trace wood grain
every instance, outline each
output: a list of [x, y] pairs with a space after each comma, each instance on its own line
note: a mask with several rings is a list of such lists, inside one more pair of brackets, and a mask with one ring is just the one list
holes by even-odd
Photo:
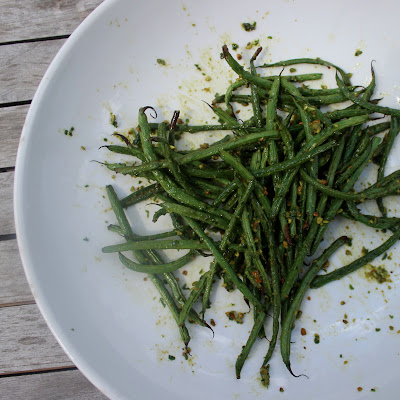
[[33, 296], [26, 279], [20, 258], [18, 249], [17, 240], [7, 240], [5, 241], [0, 241], [0, 307], [6, 304], [8, 305], [11, 303], [33, 301]]
[[14, 172], [4, 172], [0, 174], [0, 231], [0, 235], [12, 234], [15, 233], [14, 219], [13, 206], [13, 188]]
[[65, 354], [48, 328], [36, 305], [25, 305], [12, 307], [0, 308], [0, 373], [7, 373], [19, 371], [27, 371], [35, 369], [42, 369], [60, 366], [72, 366], [73, 364]]
[[1, 145], [0, 158], [0, 168], [15, 166], [15, 162], [19, 140], [22, 129], [29, 106], [25, 105], [24, 106], [20, 106], [5, 108], [0, 108], [0, 141]]
[[102, 2], [101, 0], [15, 0], [0, 0], [0, 43], [5, 42], [69, 34], [73, 32], [74, 30], [88, 14]]
[[81, 374], [78, 369], [73, 371], [59, 371], [42, 374], [38, 374], [4, 378], [0, 379], [0, 398], [10, 400], [19, 400], [23, 399], [36, 400], [67, 400], [104, 400], [108, 398], [98, 390]]
[[43, 76], [52, 60], [67, 39], [60, 39], [49, 41], [17, 44], [5, 46], [0, 46], [0, 82], [3, 82], [0, 86], [0, 103], [6, 103], [32, 99], [33, 96]]

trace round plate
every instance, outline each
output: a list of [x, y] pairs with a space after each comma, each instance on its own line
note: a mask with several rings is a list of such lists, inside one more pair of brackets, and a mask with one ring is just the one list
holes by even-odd
[[[365, 279], [364, 270], [310, 293], [293, 333], [292, 366], [294, 372], [308, 375], [296, 379], [289, 374], [281, 361], [278, 347], [271, 362], [271, 384], [268, 390], [259, 385], [258, 372], [268, 346], [267, 340], [259, 341], [245, 366], [240, 381], [235, 378], [234, 363], [252, 325], [252, 315], [246, 315], [242, 326], [228, 320], [224, 311], [247, 311], [246, 305], [234, 294], [229, 294], [219, 287], [212, 300], [214, 306], [207, 316], [216, 322], [214, 339], [209, 330], [190, 325], [192, 357], [185, 361], [176, 327], [151, 284], [144, 276], [122, 269], [115, 255], [103, 255], [100, 247], [122, 241], [105, 227], [115, 220], [105, 195], [104, 185], [112, 183], [121, 197], [141, 182], [114, 175], [103, 166], [91, 160], [126, 160], [126, 157], [113, 157], [99, 146], [118, 140], [110, 135], [115, 131], [123, 133], [136, 126], [138, 107], [152, 105], [159, 111], [158, 120], [170, 119], [174, 109], [180, 109], [183, 116], [192, 122], [212, 120], [212, 113], [201, 100], [211, 102], [215, 92], [222, 92], [235, 77], [220, 56], [222, 44], [238, 43], [243, 63], [247, 63], [258, 42], [265, 49], [259, 57], [259, 63], [298, 57], [319, 57], [330, 60], [353, 74], [353, 82], [364, 86], [370, 79], [370, 64], [373, 59], [378, 78], [377, 97], [386, 97], [382, 104], [398, 106], [399, 74], [398, 3], [393, 1], [361, 2], [342, 0], [332, 2], [283, 0], [271, 2], [226, 0], [212, 1], [110, 0], [103, 3], [73, 34], [51, 64], [33, 100], [22, 134], [17, 162], [15, 185], [16, 226], [21, 255], [30, 286], [40, 309], [55, 336], [76, 365], [100, 390], [113, 399], [202, 399], [206, 396], [221, 399], [284, 399], [395, 398], [399, 388], [398, 372], [400, 367], [400, 305], [398, 291], [398, 248], [391, 249], [392, 256], [383, 262], [380, 257], [373, 265], [385, 265], [393, 282], [381, 284]], [[355, 239], [351, 256], [339, 251], [330, 264], [334, 268], [360, 255], [362, 246], [371, 249], [377, 246], [385, 235], [352, 223], [337, 221], [326, 238], [347, 234]], [[169, 224], [165, 217], [156, 225], [150, 221], [154, 205], [144, 204], [129, 211], [129, 216], [137, 233], [162, 231]], [[197, 262], [183, 278], [189, 283], [197, 278], [200, 266]], [[399, 167], [398, 157], [391, 156], [387, 173]], [[257, 22], [255, 31], [245, 32], [240, 24]], [[196, 145], [205, 139], [189, 136], [186, 143]], [[117, 116], [118, 129], [110, 124], [110, 111]], [[328, 77], [322, 83], [332, 83], [332, 71], [325, 70]], [[386, 203], [395, 214], [397, 200]], [[314, 343], [314, 334], [320, 334], [320, 344]], [[300, 328], [306, 328], [307, 335], [300, 336]], [[165, 59], [166, 65], [157, 64], [157, 59]], [[72, 136], [64, 133], [73, 127]]]

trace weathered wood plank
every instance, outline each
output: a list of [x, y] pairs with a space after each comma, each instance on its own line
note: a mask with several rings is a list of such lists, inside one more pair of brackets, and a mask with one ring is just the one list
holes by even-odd
[[30, 43], [26, 43], [4, 46], [0, 46], [0, 82], [2, 82], [0, 89], [0, 103], [5, 103], [32, 99], [33, 96], [43, 76], [52, 60], [66, 40], [66, 39]]
[[17, 240], [7, 240], [5, 241], [0, 241], [0, 307], [1, 307], [5, 304], [20, 302], [28, 302], [34, 299], [26, 279], [20, 258], [18, 249]]
[[61, 366], [72, 366], [73, 364], [65, 354], [48, 328], [36, 305], [26, 305], [20, 306], [0, 308], [0, 373], [9, 373], [19, 371], [26, 371], [34, 369], [42, 369]]
[[14, 172], [4, 172], [0, 174], [0, 231], [0, 235], [12, 234], [15, 233], [14, 219], [13, 206], [13, 188]]
[[20, 136], [29, 106], [25, 105], [24, 106], [20, 106], [5, 108], [0, 108], [0, 141], [1, 145], [0, 158], [0, 168], [15, 166], [15, 162]]
[[12, 1], [6, 0], [0, 0], [0, 42], [4, 42], [70, 34], [90, 12], [102, 2], [101, 0], [16, 0]]
[[62, 400], [66, 399], [71, 400], [103, 400], [108, 399], [86, 379], [79, 370], [72, 371], [64, 371], [4, 378], [0, 379], [0, 398], [10, 400], [30, 399], [31, 400], [53, 400], [55, 399]]

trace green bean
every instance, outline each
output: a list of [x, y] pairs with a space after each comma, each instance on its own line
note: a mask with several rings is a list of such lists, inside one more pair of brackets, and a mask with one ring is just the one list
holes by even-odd
[[370, 143], [370, 137], [368, 132], [363, 130], [359, 136], [359, 139], [357, 143], [357, 147], [352, 155], [352, 157], [356, 157], [360, 155], [368, 146]]
[[[222, 150], [228, 151], [250, 144], [257, 142], [262, 143], [266, 140], [274, 140], [279, 138], [278, 132], [272, 131], [262, 131], [254, 133], [238, 138], [234, 138], [227, 142], [209, 146], [208, 148], [195, 150], [187, 153], [186, 155], [176, 158], [176, 162], [180, 165], [184, 165], [196, 161], [206, 159], [218, 154]], [[154, 160], [138, 166], [117, 166], [111, 169], [114, 171], [121, 174], [142, 176], [149, 171], [153, 171], [168, 167], [168, 162], [165, 160]], [[110, 168], [110, 164], [105, 165]]]
[[348, 74], [347, 74], [340, 68], [334, 64], [319, 58], [311, 59], [313, 58], [301, 58], [297, 59], [292, 59], [278, 62], [270, 64], [266, 64], [259, 66], [259, 68], [278, 67], [285, 66], [289, 66], [299, 64], [313, 64], [325, 66], [329, 68], [333, 67], [340, 72], [343, 78], [346, 85], [351, 86]]
[[246, 242], [249, 249], [256, 255], [253, 259], [254, 265], [258, 272], [259, 273], [262, 285], [268, 297], [272, 298], [272, 292], [269, 281], [266, 271], [263, 266], [258, 255], [254, 241], [252, 230], [250, 223], [248, 212], [246, 208], [243, 209], [241, 221]]
[[[400, 117], [400, 110], [394, 109], [389, 107], [385, 107], [373, 104], [359, 97], [355, 96], [355, 94], [348, 91], [344, 81], [340, 79], [338, 74], [336, 74], [336, 81], [344, 96], [349, 100], [365, 109], [367, 109], [373, 112], [381, 113], [386, 115], [390, 115], [394, 117]], [[343, 75], [342, 78], [343, 79]]]
[[119, 154], [130, 155], [138, 158], [142, 161], [146, 160], [145, 159], [142, 151], [141, 150], [134, 147], [128, 147], [117, 145], [109, 145], [105, 146], [102, 146], [113, 152]]
[[[241, 197], [232, 217], [229, 222], [229, 224], [222, 238], [220, 246], [220, 250], [223, 251], [225, 250], [229, 243], [235, 226], [238, 221], [241, 214], [254, 188], [255, 182], [253, 179], [249, 183], [245, 191]], [[218, 266], [218, 261], [214, 260], [211, 265], [210, 269], [211, 273], [206, 286], [205, 291], [203, 298], [203, 306], [202, 313], [204, 317], [205, 310], [209, 307], [209, 298], [211, 293], [212, 283], [216, 270]]]
[[[395, 139], [399, 131], [397, 118], [391, 118], [391, 124], [386, 145], [383, 150], [377, 175], [377, 181], [381, 181], [383, 179], [387, 160]], [[387, 215], [386, 209], [384, 208], [382, 199], [378, 197], [377, 204], [379, 209], [383, 217], [386, 217]]]
[[[316, 96], [312, 96], [306, 97], [307, 104], [308, 103], [312, 105], [327, 105], [345, 102], [347, 100], [344, 95], [340, 94], [330, 94], [332, 95]], [[326, 118], [330, 118], [329, 114]], [[365, 115], [363, 114], [357, 114], [360, 115]]]
[[306, 208], [307, 190], [307, 183], [302, 181], [299, 181], [299, 185], [300, 197], [299, 201], [300, 203], [300, 208], [298, 222], [298, 231], [299, 231], [296, 249], [295, 254], [295, 259], [297, 258], [299, 250], [303, 247], [304, 228], [305, 222], [304, 224]]
[[[246, 182], [250, 182], [250, 181], [254, 180], [254, 176], [234, 157], [225, 151], [221, 151], [220, 155], [223, 160], [233, 167]], [[255, 189], [256, 195], [260, 202], [267, 215], [270, 216], [271, 214], [271, 205], [269, 199], [265, 195], [264, 190], [259, 184], [255, 184]]]
[[[376, 85], [375, 73], [373, 68], [372, 61], [371, 63], [371, 81], [361, 97], [362, 99], [366, 101], [370, 101], [370, 99], [375, 89]], [[342, 89], [340, 88], [339, 88], [340, 90]]]
[[271, 88], [269, 92], [269, 99], [267, 107], [267, 112], [266, 129], [269, 130], [273, 130], [274, 126], [275, 112], [278, 99], [279, 90], [281, 82], [281, 80], [280, 76], [276, 76], [273, 81]]
[[[179, 325], [179, 313], [175, 301], [165, 287], [160, 278], [156, 275], [149, 275], [149, 278], [158, 290], [165, 303], [168, 307], [173, 317], [178, 324], [180, 335], [186, 347], [190, 341], [190, 337], [187, 328], [183, 325]], [[108, 197], [123, 234], [128, 240], [132, 240], [135, 236], [123, 210], [121, 203], [119, 201], [114, 189], [111, 185], [107, 185], [106, 190]], [[147, 261], [146, 257], [139, 251], [134, 252], [134, 253], [140, 263], [146, 263]]]
[[237, 204], [239, 200], [238, 196], [238, 192], [237, 191], [226, 201], [225, 206], [226, 209], [230, 210], [234, 208], [235, 204]]
[[115, 166], [112, 164], [106, 164], [107, 168], [111, 169], [117, 173], [120, 173], [124, 175], [130, 175], [135, 176], [146, 177], [148, 172], [163, 168], [167, 168], [168, 164], [166, 160], [154, 160], [156, 161], [144, 163], [140, 165], [119, 165]]
[[[197, 189], [196, 191], [207, 197], [211, 197], [210, 194], [214, 194], [216, 196], [222, 192], [223, 188], [219, 186], [213, 184], [204, 180], [199, 179], [193, 180], [196, 184]], [[197, 190], [200, 189], [202, 190]]]
[[301, 267], [307, 254], [309, 253], [313, 242], [318, 232], [318, 228], [319, 226], [316, 219], [314, 219], [305, 239], [301, 244], [301, 247], [296, 255], [293, 265], [286, 278], [281, 288], [281, 300], [284, 301], [289, 297], [290, 292], [294, 285], [298, 276]]
[[368, 155], [370, 150], [367, 147], [362, 154], [356, 156], [355, 154], [349, 165], [347, 165], [345, 170], [344, 171], [339, 177], [335, 184], [339, 189], [342, 185], [363, 162]]
[[159, 195], [158, 197], [165, 202], [161, 204], [164, 209], [170, 213], [175, 213], [183, 217], [190, 216], [195, 219], [219, 228], [224, 229], [228, 227], [228, 220], [224, 218], [215, 215], [211, 215], [201, 211], [198, 211], [189, 207], [183, 206], [177, 203], [174, 203], [170, 201], [164, 201], [166, 197], [162, 197]]
[[[154, 240], [167, 238], [169, 237], [178, 236], [179, 234], [180, 233], [175, 230], [171, 231], [149, 235], [140, 235], [142, 236], [135, 235], [135, 239], [132, 240], [135, 241], [145, 241], [149, 240], [150, 241]], [[107, 228], [111, 231], [117, 232], [122, 234], [121, 230], [119, 226], [110, 224]]]
[[[363, 163], [358, 169], [354, 171], [353, 175], [349, 178], [347, 182], [343, 188], [342, 192], [346, 193], [350, 191], [353, 187], [355, 183], [364, 169], [366, 164], [368, 163], [373, 153], [373, 152], [379, 141], [379, 138], [374, 138], [371, 144], [370, 148], [370, 152], [365, 159]], [[324, 221], [331, 221], [336, 215], [341, 205], [342, 205], [343, 199], [339, 198], [335, 198], [332, 202], [328, 210], [324, 216]], [[326, 230], [328, 225], [329, 224], [325, 223], [318, 229], [313, 247], [311, 249], [311, 254], [313, 254], [321, 241]], [[363, 193], [365, 197], [365, 191], [364, 191]]]
[[365, 190], [361, 192], [357, 193], [348, 193], [344, 191], [339, 191], [320, 183], [316, 180], [312, 179], [302, 168], [299, 173], [305, 181], [309, 184], [315, 187], [315, 188], [331, 197], [342, 200], [349, 201], [362, 201], [370, 199], [374, 199], [382, 197], [386, 195], [392, 194], [397, 191], [400, 187], [400, 185], [396, 183], [395, 186], [388, 191], [387, 187], [378, 188], [374, 190], [367, 191]]
[[266, 318], [266, 314], [264, 311], [260, 311], [255, 322], [251, 331], [248, 339], [245, 346], [243, 347], [241, 352], [239, 355], [235, 364], [236, 375], [237, 379], [240, 379], [241, 371], [248, 356], [260, 332], [263, 327], [264, 322]]
[[353, 117], [356, 116], [360, 116], [369, 115], [371, 112], [367, 110], [363, 109], [345, 109], [341, 110], [337, 110], [325, 113], [332, 120], [339, 120], [345, 118]]
[[[228, 124], [233, 124], [237, 123], [237, 122], [236, 118], [232, 115], [234, 110], [231, 110], [231, 113], [220, 108], [214, 105], [211, 108], [221, 121]], [[235, 130], [238, 135], [241, 136], [245, 135], [247, 133], [242, 127], [240, 128]]]
[[228, 262], [227, 262], [222, 254], [218, 249], [211, 238], [205, 233], [193, 219], [187, 217], [183, 217], [186, 221], [204, 243], [206, 243], [209, 249], [213, 254], [218, 263], [228, 275], [235, 285], [238, 290], [254, 305], [256, 305], [261, 308], [263, 308], [263, 306], [260, 302], [252, 293], [243, 283], [239, 278]]
[[[163, 188], [172, 198], [200, 211], [205, 211], [217, 217], [222, 217], [227, 215], [223, 212], [210, 206], [206, 203], [195, 198], [190, 195], [177, 186], [170, 178], [160, 171], [153, 171], [153, 174]], [[139, 121], [141, 140], [145, 156], [148, 161], [156, 161], [156, 156], [153, 150], [153, 144], [149, 141], [150, 135], [150, 130], [147, 121], [147, 117], [144, 109], [140, 109], [139, 114]]]
[[207, 281], [207, 278], [210, 273], [209, 270], [208, 272], [203, 274], [198, 282], [195, 283], [193, 289], [192, 289], [188, 299], [181, 311], [179, 318], [179, 323], [182, 325], [186, 320], [193, 305], [201, 294], [204, 289], [205, 285]]
[[371, 136], [374, 135], [378, 134], [390, 128], [390, 122], [382, 122], [365, 128], [365, 131], [369, 132]]
[[[258, 289], [258, 290], [262, 288], [259, 277], [259, 272], [254, 268], [250, 251], [244, 251], [245, 263], [245, 275], [251, 283], [252, 284], [254, 288]], [[252, 294], [256, 295], [254, 289]]]
[[120, 252], [134, 250], [168, 249], [203, 249], [201, 250], [207, 249], [207, 246], [197, 240], [165, 240], [149, 241], [130, 241], [126, 243], [116, 245], [112, 245], [101, 248], [103, 253], [107, 253]]
[[155, 223], [157, 222], [159, 218], [163, 216], [168, 214], [167, 210], [160, 208], [160, 209], [156, 211], [153, 215], [152, 222]]
[[[158, 127], [158, 135], [162, 138], [166, 139], [166, 143], [160, 143], [160, 147], [162, 150], [163, 155], [167, 162], [168, 169], [174, 178], [175, 182], [184, 189], [187, 193], [193, 193], [196, 191], [195, 189], [188, 180], [187, 176], [180, 170], [180, 166], [175, 161], [172, 153], [171, 152], [171, 148], [168, 139], [169, 139], [167, 131], [165, 122], [161, 122]], [[157, 178], [160, 179], [160, 176]]]
[[[253, 113], [255, 117], [256, 122], [256, 126], [260, 128], [262, 127], [262, 118], [259, 94], [258, 95], [257, 89], [255, 85], [251, 85], [251, 99], [253, 111]], [[257, 72], [255, 67], [254, 66], [254, 58], [258, 56], [256, 51], [255, 57], [253, 56], [250, 61], [250, 66], [251, 74], [255, 76], [257, 76]]]
[[[321, 73], [309, 73], [307, 74], [287, 75], [282, 75], [283, 78], [290, 82], [303, 82], [313, 80], [318, 80], [322, 78], [323, 74]], [[275, 76], [267, 76], [263, 78], [266, 79], [273, 80], [277, 77]]]
[[124, 208], [126, 208], [130, 206], [138, 203], [153, 197], [157, 194], [163, 191], [162, 187], [158, 184], [153, 184], [146, 187], [139, 189], [127, 196], [120, 200], [123, 207]]
[[378, 217], [371, 215], [366, 215], [361, 213], [358, 209], [355, 204], [351, 202], [347, 202], [346, 205], [349, 209], [349, 213], [343, 211], [340, 215], [343, 217], [351, 220], [360, 222], [367, 226], [378, 229], [390, 229], [400, 224], [400, 218], [392, 218]]
[[[174, 126], [171, 132], [184, 133], [188, 133], [192, 134], [196, 133], [214, 131], [231, 131], [232, 129], [241, 127], [240, 123], [236, 122], [234, 125], [228, 124], [212, 124], [196, 125], [178, 124]], [[154, 125], [157, 129], [158, 124], [149, 122], [149, 127], [153, 130]]]
[[[305, 85], [302, 85], [299, 89], [300, 93], [304, 96], [310, 97], [317, 96], [323, 96], [330, 95], [341, 94], [341, 90], [339, 88], [321, 89], [312, 89]], [[351, 86], [347, 88], [350, 91], [355, 91], [357, 88], [357, 86]]]
[[[360, 123], [360, 125], [353, 127], [351, 131], [348, 135], [348, 137], [345, 150], [343, 156], [342, 165], [349, 166], [352, 158], [353, 158], [354, 154], [354, 150], [357, 144], [359, 137], [362, 133], [362, 126]], [[343, 170], [347, 170], [348, 168], [343, 167]]]
[[329, 152], [323, 155], [324, 156], [319, 157], [318, 162], [318, 166], [320, 169], [327, 165], [330, 161], [332, 155], [333, 154]]
[[197, 167], [193, 167], [189, 165], [185, 165], [185, 172], [189, 175], [195, 177], [212, 179], [216, 179], [220, 178], [232, 180], [233, 178], [233, 174], [231, 170], [223, 169], [218, 169], [220, 170], [210, 167], [209, 169], [207, 166]]
[[400, 178], [400, 170], [397, 170], [383, 178], [382, 180], [378, 181], [374, 184], [370, 186], [363, 191], [367, 192], [373, 190], [377, 189], [375, 188], [380, 188], [386, 186], [386, 187], [390, 185], [392, 183]]
[[[301, 132], [300, 130], [294, 142], [295, 149], [296, 148], [302, 147], [304, 140], [305, 142], [306, 135], [303, 126]], [[289, 129], [291, 133], [293, 131]]]
[[268, 351], [264, 359], [263, 366], [265, 366], [268, 362], [273, 353], [277, 340], [279, 329], [279, 322], [281, 305], [280, 284], [280, 278], [277, 265], [277, 261], [276, 246], [272, 232], [272, 228], [269, 219], [262, 215], [262, 212], [257, 202], [253, 201], [253, 208], [259, 218], [264, 230], [268, 245], [269, 255], [269, 263], [271, 270], [272, 292], [272, 302], [274, 314], [273, 317], [273, 334], [269, 346]]
[[[317, 199], [317, 194], [316, 189], [312, 186], [310, 186], [308, 192], [307, 191], [306, 208], [306, 213], [308, 224], [311, 224], [312, 221], [315, 208]], [[313, 179], [318, 179], [318, 157], [315, 157], [313, 161], [312, 159], [309, 165], [309, 169], [310, 177]]]
[[232, 69], [235, 72], [246, 81], [257, 86], [269, 90], [273, 84], [268, 80], [252, 74], [244, 69], [232, 56], [229, 51], [225, 44], [222, 49], [223, 53], [222, 53], [224, 58]]
[[140, 264], [136, 263], [125, 256], [119, 252], [119, 258], [123, 265], [132, 271], [150, 274], [159, 274], [163, 273], [172, 272], [182, 267], [194, 259], [194, 253], [191, 252], [174, 261], [164, 264]]
[[314, 278], [326, 263], [333, 253], [343, 245], [348, 242], [348, 238], [344, 236], [338, 239], [329, 246], [318, 259], [314, 261], [309, 269], [301, 281], [300, 285], [295, 294], [291, 303], [286, 317], [282, 324], [280, 344], [281, 344], [281, 352], [282, 358], [287, 368], [293, 376], [294, 375], [291, 369], [290, 356], [290, 346], [292, 330], [296, 316], [306, 292]]
[[[332, 187], [334, 183], [335, 175], [340, 162], [344, 150], [346, 137], [344, 135], [340, 140], [339, 145], [335, 150], [328, 170], [327, 177], [327, 186]], [[326, 204], [328, 200], [328, 194], [322, 194], [319, 201], [317, 209], [317, 216], [324, 215]]]
[[194, 150], [177, 161], [182, 165], [187, 164], [193, 161], [205, 159], [217, 155], [222, 151], [228, 151], [233, 150], [239, 148], [248, 144], [261, 143], [265, 143], [269, 140], [275, 140], [279, 138], [279, 134], [275, 131], [263, 131], [249, 134], [245, 136], [231, 139], [229, 142], [216, 145], [212, 145], [205, 149]]
[[305, 163], [309, 161], [319, 154], [320, 155], [338, 144], [334, 141], [330, 141], [318, 147], [313, 148], [307, 152], [298, 154], [292, 158], [268, 167], [264, 169], [253, 172], [255, 177], [265, 177], [273, 174], [277, 172], [282, 172], [300, 166]]
[[212, 205], [212, 206], [217, 207], [227, 199], [227, 197], [235, 191], [237, 187], [236, 184], [236, 182], [232, 181], [229, 185], [225, 187], [221, 193], [213, 200]]
[[224, 100], [227, 108], [231, 100], [233, 92], [234, 91], [241, 87], [246, 85], [247, 83], [246, 81], [239, 79], [231, 84], [228, 88], [224, 97]]
[[369, 252], [362, 257], [343, 267], [337, 269], [327, 274], [322, 276], [318, 276], [312, 281], [311, 288], [318, 288], [323, 286], [330, 282], [337, 280], [353, 272], [369, 263], [389, 249], [399, 240], [400, 236], [400, 228], [397, 228], [394, 234], [385, 242], [380, 246]]
[[[251, 96], [249, 95], [234, 94], [229, 97], [230, 104], [231, 103], [239, 103], [245, 106], [249, 105], [251, 102]], [[219, 95], [218, 96], [217, 94], [212, 103], [213, 105], [221, 103], [224, 103], [227, 95], [229, 95], [228, 91], [227, 93]]]
[[286, 172], [282, 180], [282, 182], [278, 190], [275, 194], [274, 199], [272, 203], [270, 215], [274, 218], [279, 214], [282, 204], [290, 187], [291, 187], [293, 181], [298, 172], [299, 167], [295, 167], [295, 168]]
[[319, 145], [327, 140], [336, 133], [341, 131], [352, 126], [362, 124], [368, 120], [368, 116], [362, 115], [358, 117], [349, 118], [339, 121], [318, 133], [309, 141], [307, 143], [301, 151], [307, 151]]
[[300, 114], [300, 115], [304, 129], [305, 137], [307, 141], [310, 141], [312, 138], [312, 131], [310, 125], [310, 120], [308, 114], [303, 107], [300, 106], [297, 101], [294, 100], [294, 102]]
[[[357, 117], [350, 118], [346, 120], [340, 121], [327, 128], [316, 135], [310, 140], [306, 144], [301, 151], [301, 155], [321, 144], [325, 141], [335, 133], [351, 126], [357, 125], [366, 121], [367, 117], [361, 116]], [[293, 180], [297, 173], [299, 166], [297, 168], [291, 171], [286, 172], [285, 176], [283, 177], [282, 184], [276, 194], [272, 204], [271, 210], [271, 214], [273, 218], [277, 216], [281, 207], [281, 205], [290, 187]]]
[[282, 87], [287, 90], [289, 94], [293, 96], [293, 98], [288, 98], [292, 100], [294, 104], [297, 100], [303, 108], [308, 110], [313, 116], [319, 119], [328, 126], [332, 124], [329, 118], [324, 114], [316, 107], [312, 107], [308, 100], [308, 98], [304, 98], [298, 88], [287, 80], [283, 78], [281, 80]]

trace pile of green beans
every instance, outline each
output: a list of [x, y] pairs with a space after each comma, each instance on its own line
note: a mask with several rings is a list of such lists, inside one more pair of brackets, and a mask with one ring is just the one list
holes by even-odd
[[[304, 297], [310, 288], [316, 289], [355, 271], [390, 249], [400, 237], [400, 218], [388, 217], [383, 198], [400, 193], [400, 170], [386, 176], [385, 165], [399, 129], [400, 110], [380, 106], [372, 98], [375, 87], [375, 75], [373, 69], [371, 83], [366, 87], [352, 85], [349, 73], [331, 63], [320, 59], [294, 59], [256, 67], [255, 62], [261, 48], [251, 57], [249, 69], [245, 69], [223, 46], [222, 56], [239, 78], [227, 88], [225, 94], [216, 95], [211, 107], [220, 124], [212, 125], [190, 125], [181, 123], [176, 110], [170, 124], [149, 122], [146, 111], [152, 107], [141, 107], [138, 114], [138, 132], [135, 137], [123, 137], [124, 145], [105, 145], [112, 152], [134, 157], [129, 164], [104, 164], [115, 173], [146, 178], [150, 184], [120, 200], [111, 186], [106, 188], [118, 224], [109, 226], [110, 230], [124, 237], [126, 242], [103, 247], [103, 253], [117, 252], [124, 266], [134, 271], [147, 274], [171, 312], [186, 348], [190, 339], [187, 321], [212, 329], [205, 320], [205, 313], [211, 306], [210, 296], [218, 276], [227, 290], [237, 289], [254, 312], [254, 323], [248, 339], [237, 359], [235, 372], [238, 378], [255, 341], [265, 338], [265, 324], [272, 324], [272, 337], [265, 341], [266, 353], [260, 371], [262, 383], [269, 385], [269, 362], [278, 340], [283, 361], [292, 375], [290, 352], [292, 331]], [[390, 229], [392, 236], [383, 244], [347, 265], [330, 272], [324, 273], [332, 254], [345, 244], [351, 246], [351, 239], [344, 236], [334, 241], [319, 256], [315, 256], [329, 224], [338, 215], [377, 229]], [[136, 204], [156, 199], [160, 208], [153, 217], [153, 221], [166, 214], [171, 218], [173, 230], [155, 235], [141, 236], [134, 233], [123, 210]], [[311, 89], [302, 82], [321, 79], [322, 74], [259, 76], [263, 68], [292, 66], [299, 64], [318, 65], [336, 70], [336, 88]], [[209, 269], [202, 274], [186, 297], [174, 272], [190, 263], [194, 258], [212, 256]], [[227, 131], [228, 135], [218, 142], [188, 151], [177, 151], [175, 139], [183, 133], [195, 134], [207, 131]], [[367, 164], [373, 162], [378, 166], [377, 182], [365, 189], [356, 193], [354, 186]], [[382, 215], [375, 216], [363, 214], [356, 205], [365, 201], [375, 201]], [[175, 261], [165, 262], [162, 251], [167, 249], [189, 250]], [[251, 108], [253, 116], [245, 121], [237, 119], [237, 110], [246, 106]], [[386, 122], [367, 124], [377, 118], [376, 113], [388, 116]], [[326, 105], [344, 103], [342, 108], [330, 112]], [[218, 242], [211, 237], [210, 232], [221, 234]], [[201, 303], [201, 312], [195, 312], [195, 302]], [[315, 258], [309, 266], [305, 262], [305, 257]], [[134, 260], [121, 252], [133, 252]], [[383, 141], [378, 136], [379, 132], [385, 134]]]

